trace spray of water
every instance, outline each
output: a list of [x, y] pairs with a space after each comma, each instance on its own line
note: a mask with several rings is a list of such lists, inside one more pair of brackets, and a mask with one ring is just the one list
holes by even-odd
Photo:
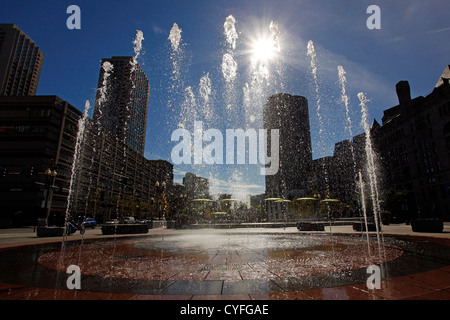
[[319, 123], [320, 125], [319, 130], [319, 134], [322, 135], [324, 129], [323, 126], [323, 122], [321, 112], [321, 97], [319, 92], [319, 88], [317, 72], [318, 71], [316, 61], [316, 52], [314, 46], [314, 44], [312, 40], [310, 40], [307, 45], [307, 54], [310, 58], [311, 72], [313, 76], [314, 83], [316, 96], [317, 115], [319, 119]]
[[[141, 52], [142, 48], [142, 41], [144, 40], [143, 33], [141, 30], [137, 30], [135, 38], [132, 43], [134, 47], [134, 50], [135, 54], [132, 60], [130, 61], [131, 69], [130, 77], [132, 78], [134, 74], [138, 61], [137, 60]], [[134, 87], [134, 82], [133, 84], [133, 89]]]
[[236, 79], [237, 73], [237, 64], [232, 55], [228, 53], [223, 54], [222, 68], [222, 72], [225, 79], [227, 83], [231, 83], [232, 82]]
[[231, 15], [226, 18], [226, 20], [224, 24], [224, 32], [226, 39], [227, 42], [232, 50], [236, 49], [236, 44], [238, 37], [238, 35], [235, 27], [236, 19]]
[[368, 225], [367, 212], [366, 205], [366, 201], [364, 191], [365, 190], [364, 186], [364, 182], [363, 180], [361, 171], [358, 172], [359, 185], [360, 189], [361, 207], [362, 208], [365, 225], [366, 231], [366, 235], [369, 257], [371, 253], [370, 244], [369, 232]]
[[367, 161], [367, 170], [369, 178], [370, 188], [375, 221], [378, 245], [381, 246], [380, 231], [379, 225], [380, 209], [379, 200], [378, 185], [376, 167], [374, 151], [373, 151], [370, 127], [367, 119], [368, 115], [368, 111], [366, 105], [368, 101], [364, 93], [360, 92], [358, 96], [360, 103], [362, 115], [362, 123], [365, 133], [365, 149]]
[[[345, 107], [345, 111], [347, 124], [346, 127], [349, 133], [349, 137], [353, 137], [352, 127], [352, 123], [349, 110], [349, 98], [346, 92], [346, 85], [347, 81], [345, 76], [346, 72], [342, 66], [337, 67], [338, 70], [339, 82], [341, 86], [341, 99]], [[362, 209], [365, 221], [367, 237], [368, 237], [367, 215], [366, 210], [365, 203], [364, 186], [361, 172], [358, 173], [358, 177], [356, 177], [357, 174], [355, 154], [353, 144], [351, 144], [351, 150], [353, 165], [353, 174], [359, 183], [360, 188], [359, 193], [360, 191], [361, 203]], [[366, 239], [369, 241], [369, 238]], [[370, 245], [369, 248], [370, 251]]]
[[177, 24], [178, 23], [174, 23], [172, 28], [169, 34], [168, 40], [170, 40], [172, 47], [173, 51], [177, 52], [179, 49], [180, 44], [181, 40], [181, 36], [182, 30]]
[[[349, 133], [349, 137], [352, 138], [353, 136], [352, 127], [352, 123], [350, 115], [349, 106], [349, 98], [346, 92], [346, 83], [347, 81], [345, 76], [346, 72], [342, 66], [338, 66], [338, 72], [339, 80], [341, 87], [341, 99], [344, 104], [346, 117], [346, 123], [347, 121], [346, 127]], [[352, 143], [351, 145], [351, 150], [353, 165], [353, 169], [354, 171], [353, 173], [356, 177], [356, 162], [354, 148]]]
[[[324, 133], [324, 125], [322, 117], [321, 102], [321, 96], [319, 90], [319, 85], [317, 72], [318, 72], [316, 57], [316, 53], [313, 41], [311, 39], [307, 45], [307, 54], [310, 59], [311, 72], [313, 77], [315, 93], [316, 93], [316, 113], [318, 118], [319, 124], [319, 134], [320, 142], [322, 146], [322, 150], [325, 155], [325, 144], [323, 135]], [[322, 161], [322, 169], [324, 174], [325, 184], [325, 189], [327, 192], [329, 188], [328, 175], [327, 170], [325, 165], [325, 161]]]
[[[100, 124], [103, 113], [103, 106], [107, 99], [109, 80], [114, 68], [112, 64], [108, 61], [105, 61], [102, 65], [103, 73], [102, 86], [98, 90], [98, 97], [96, 102], [97, 106], [96, 111], [98, 112], [94, 118], [96, 121], [97, 134], [92, 138], [94, 139], [93, 144], [93, 149], [94, 147], [93, 153], [95, 154], [97, 147], [97, 137], [99, 137], [101, 133], [102, 128]], [[93, 157], [91, 161], [91, 167], [93, 164]]]
[[190, 130], [190, 128], [193, 124], [196, 119], [197, 102], [196, 101], [195, 95], [191, 86], [185, 87], [184, 96], [184, 101], [182, 102], [180, 116], [181, 117], [179, 121], [178, 127]]
[[[168, 39], [170, 42], [172, 50], [170, 54], [170, 58], [172, 62], [172, 76], [171, 94], [174, 94], [175, 90], [182, 86], [179, 82], [181, 73], [181, 62], [183, 58], [183, 52], [181, 44], [182, 38], [181, 36], [182, 30], [175, 22], [172, 28], [170, 31]], [[172, 107], [173, 102], [169, 100], [169, 107]]]
[[[188, 94], [193, 97], [192, 88], [190, 87], [184, 88], [184, 85], [182, 77], [182, 63], [184, 60], [184, 54], [182, 42], [182, 30], [177, 23], [174, 23], [169, 33], [168, 39], [171, 47], [170, 55], [170, 59], [172, 63], [172, 72], [167, 105], [168, 109], [175, 111], [179, 119], [179, 127], [186, 127], [186, 123], [192, 120], [193, 124], [192, 111], [187, 107], [190, 106], [195, 109], [196, 105], [191, 103], [192, 99], [189, 99]], [[177, 97], [182, 95], [186, 96], [185, 97], [184, 101], [178, 101]], [[176, 109], [181, 105], [181, 111]], [[167, 120], [168, 123], [171, 120]]]
[[236, 19], [231, 15], [227, 17], [223, 26], [224, 28], [223, 34], [225, 38], [225, 43], [226, 51], [223, 55], [221, 67], [223, 77], [225, 81], [225, 85], [224, 98], [226, 109], [228, 113], [228, 117], [231, 117], [233, 113], [238, 112], [237, 108], [238, 106], [236, 93], [235, 86], [235, 81], [237, 77], [238, 65], [235, 59], [235, 52], [238, 36], [236, 29]]
[[[78, 124], [78, 128], [75, 147], [73, 157], [69, 187], [69, 192], [67, 201], [65, 221], [66, 226], [71, 218], [71, 214], [74, 208], [73, 207], [75, 203], [75, 188], [76, 182], [81, 164], [80, 160], [82, 155], [83, 146], [84, 140], [84, 135], [86, 126], [86, 122], [88, 118], [88, 114], [90, 107], [89, 101], [85, 101], [85, 107], [83, 116], [79, 119]], [[68, 234], [68, 229], [67, 227], [64, 236], [65, 238]], [[64, 240], [63, 243], [64, 246]]]
[[280, 38], [279, 40], [280, 33], [278, 25], [279, 24], [275, 21], [271, 21], [269, 28], [271, 33], [272, 44], [275, 51], [279, 53], [281, 51], [280, 44]]
[[132, 42], [134, 46], [135, 58], [136, 59], [138, 58], [141, 52], [142, 48], [142, 41], [144, 40], [143, 33], [141, 30], [137, 30], [136, 36], [134, 41]]
[[[90, 109], [90, 104], [88, 100], [85, 103], [85, 107], [83, 116], [78, 120], [78, 128], [72, 163], [70, 180], [69, 187], [69, 191], [67, 201], [65, 219], [65, 228], [61, 244], [61, 253], [59, 261], [59, 267], [64, 267], [64, 252], [66, 244], [67, 238], [70, 234], [69, 222], [73, 219], [72, 214], [75, 208], [76, 198], [76, 194], [75, 189], [79, 184], [78, 180], [82, 165], [82, 159], [84, 148], [85, 142], [86, 144], [85, 138], [86, 124], [88, 117], [88, 113]], [[80, 255], [81, 253], [81, 245], [80, 247]]]
[[273, 81], [279, 88], [279, 92], [285, 92], [286, 90], [284, 84], [285, 77], [286, 71], [286, 67], [283, 63], [281, 45], [281, 41], [280, 37], [281, 33], [279, 29], [278, 22], [272, 20], [269, 27], [271, 33], [273, 57], [271, 59], [271, 65], [273, 69]]
[[[243, 101], [244, 107], [246, 110], [250, 107], [251, 99], [251, 93], [250, 88], [248, 83], [245, 83], [245, 84], [242, 90], [243, 90]], [[253, 119], [252, 123], [254, 121], [254, 117]], [[252, 120], [251, 118], [250, 120]]]
[[[345, 74], [347, 74], [342, 66], [337, 66], [338, 70], [339, 82], [341, 86], [341, 99], [344, 104], [345, 108], [347, 124], [347, 128], [349, 132], [349, 136], [353, 138], [352, 125], [351, 118], [349, 112], [349, 98], [346, 92], [346, 82], [347, 82]], [[352, 151], [353, 159], [354, 161], [354, 155], [353, 148], [352, 146]]]
[[[114, 68], [112, 64], [108, 61], [106, 61], [102, 64], [102, 68], [104, 72], [103, 75], [102, 86], [99, 90], [100, 97], [97, 101], [98, 105], [101, 107], [101, 106], [106, 100], [108, 85], [108, 80]], [[99, 112], [101, 112], [101, 110], [99, 107]]]
[[212, 115], [212, 109], [210, 103], [210, 102], [212, 91], [211, 81], [209, 77], [209, 73], [206, 73], [205, 75], [201, 77], [199, 84], [199, 91], [200, 103], [202, 114], [206, 120], [210, 119]]

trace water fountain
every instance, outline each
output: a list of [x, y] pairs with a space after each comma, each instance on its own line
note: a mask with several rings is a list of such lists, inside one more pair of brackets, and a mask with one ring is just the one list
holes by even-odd
[[[254, 298], [261, 294], [308, 290], [365, 283], [367, 277], [366, 268], [372, 264], [391, 266], [398, 276], [426, 269], [439, 264], [436, 259], [431, 262], [432, 266], [420, 263], [406, 270], [397, 269], [400, 260], [419, 259], [410, 242], [389, 238], [386, 243], [381, 241], [378, 223], [379, 207], [379, 194], [375, 160], [367, 118], [367, 98], [360, 92], [359, 97], [366, 138], [367, 174], [370, 182], [364, 182], [362, 171], [356, 172], [356, 165], [351, 173], [359, 189], [354, 194], [359, 194], [366, 227], [366, 241], [357, 236], [332, 234], [309, 233], [287, 230], [219, 230], [205, 231], [179, 230], [168, 233], [162, 230], [156, 231], [151, 235], [138, 238], [117, 238], [83, 241], [83, 248], [75, 243], [67, 247], [63, 238], [63, 250], [57, 250], [54, 245], [35, 246], [39, 252], [37, 262], [31, 258], [23, 262], [23, 267], [31, 272], [18, 280], [34, 286], [48, 285], [48, 280], [54, 281], [50, 286], [58, 290], [65, 290], [65, 272], [68, 264], [76, 264], [81, 268], [83, 276], [82, 290], [106, 293], [123, 293], [147, 295], [180, 295], [188, 297], [194, 295], [243, 295]], [[224, 30], [226, 48], [219, 68], [224, 81], [224, 105], [226, 121], [219, 117], [213, 99], [213, 92], [220, 81], [216, 81], [208, 71], [199, 80], [198, 89], [182, 81], [182, 67], [183, 51], [182, 30], [175, 22], [168, 37], [171, 47], [170, 58], [172, 66], [170, 87], [172, 95], [168, 100], [168, 108], [173, 109], [178, 108], [180, 115], [171, 125], [183, 128], [193, 126], [195, 120], [201, 120], [210, 125], [241, 123], [241, 118], [245, 119], [246, 128], [261, 126], [262, 108], [266, 95], [283, 88], [280, 69], [270, 69], [262, 57], [253, 59], [243, 86], [237, 81], [242, 74], [236, 54], [238, 36], [235, 18], [230, 15], [225, 19]], [[82, 148], [87, 116], [90, 106], [87, 101], [84, 116], [80, 121], [73, 165], [67, 212], [72, 210], [76, 179]], [[311, 40], [307, 46], [314, 82], [319, 122], [319, 136], [325, 129], [322, 120], [322, 99], [318, 78], [318, 69], [314, 45]], [[367, 226], [369, 213], [366, 206], [365, 185], [370, 187], [378, 239], [377, 244], [370, 240]], [[111, 65], [105, 62], [103, 83], [98, 93], [98, 118], [102, 116], [102, 105], [108, 98], [109, 79], [114, 70]], [[353, 135], [349, 110], [350, 106], [346, 88], [345, 70], [339, 65], [338, 72], [349, 134]], [[277, 22], [271, 22], [268, 28], [270, 35], [269, 47], [275, 54], [281, 52], [279, 28]], [[143, 33], [139, 30], [133, 43], [135, 55], [132, 63], [136, 61], [142, 50]], [[433, 253], [432, 244], [421, 243], [422, 250]], [[235, 169], [232, 179], [242, 181], [242, 175]], [[368, 255], [361, 255], [362, 246], [367, 246]], [[234, 190], [233, 198], [239, 198], [241, 190]], [[215, 172], [211, 170], [211, 181], [218, 179]], [[236, 101], [242, 101], [242, 109], [237, 108]], [[16, 252], [12, 251], [3, 254], [13, 257]], [[0, 267], [0, 276], [5, 271]], [[179, 92], [182, 97], [175, 97]], [[248, 165], [243, 170], [250, 170]], [[450, 254], [444, 250], [446, 257]]]
[[88, 114], [90, 107], [89, 101], [86, 101], [85, 108], [83, 116], [79, 119], [78, 124], [78, 129], [73, 157], [70, 180], [69, 189], [65, 219], [65, 230], [62, 243], [64, 248], [64, 241], [70, 231], [69, 222], [73, 218], [71, 215], [74, 209], [73, 206], [75, 202], [75, 187], [80, 174], [81, 164], [80, 160], [82, 156], [83, 150], [86, 126], [86, 122], [88, 118]]
[[[364, 224], [366, 233], [366, 237], [368, 245], [368, 254], [371, 255], [370, 246], [370, 242], [367, 211], [366, 204], [364, 183], [361, 171], [356, 174], [357, 170], [357, 166], [354, 147], [351, 143], [351, 153], [353, 165], [353, 175], [355, 178], [356, 185], [359, 186], [359, 190], [360, 204], [361, 210], [363, 214], [364, 220]], [[349, 98], [347, 94], [346, 86], [347, 80], [345, 75], [346, 73], [342, 66], [337, 66], [338, 70], [339, 82], [341, 86], [341, 99], [344, 104], [345, 108], [345, 113], [347, 122], [346, 126], [351, 140], [353, 137], [352, 123], [349, 110]]]
[[370, 192], [372, 200], [372, 205], [374, 213], [374, 217], [377, 234], [377, 238], [379, 246], [381, 242], [379, 222], [380, 220], [380, 208], [378, 184], [377, 173], [377, 166], [376, 166], [374, 150], [372, 144], [372, 139], [369, 125], [367, 119], [367, 108], [366, 104], [368, 101], [364, 93], [360, 92], [358, 96], [360, 103], [362, 114], [362, 123], [364, 127], [365, 133], [365, 149], [367, 160], [367, 169], [369, 178], [370, 188]]

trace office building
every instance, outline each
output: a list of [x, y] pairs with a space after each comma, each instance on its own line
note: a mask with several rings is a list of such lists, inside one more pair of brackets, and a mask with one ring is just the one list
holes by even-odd
[[101, 130], [94, 121], [88, 119], [83, 147], [79, 164], [80, 168], [75, 178], [76, 197], [72, 210], [79, 216], [89, 215], [94, 216], [100, 222], [105, 222], [109, 219], [119, 219], [124, 216], [134, 216], [138, 218], [156, 216], [157, 214], [155, 206], [157, 200], [164, 193], [171, 189], [173, 184], [173, 164], [163, 160], [148, 160], [133, 148], [125, 144], [106, 130]]
[[385, 182], [383, 188], [388, 191], [404, 195], [394, 212], [409, 220], [420, 217], [429, 217], [450, 219], [450, 87], [449, 83], [450, 73], [450, 66], [446, 66], [444, 71], [432, 92], [426, 96], [411, 98], [411, 91], [408, 81], [401, 81], [396, 85], [396, 89], [399, 101], [398, 105], [384, 111], [381, 127], [374, 131], [374, 139], [378, 148]]
[[[384, 111], [381, 125], [374, 119], [370, 129], [377, 173], [377, 181], [381, 210], [389, 211], [396, 221], [410, 221], [417, 218], [439, 218], [449, 221], [450, 215], [450, 66], [446, 66], [433, 91], [426, 96], [411, 98], [411, 90], [408, 81], [397, 82], [396, 88], [399, 104]], [[369, 188], [369, 179], [367, 175], [366, 135], [364, 133], [354, 136], [352, 142], [345, 140], [336, 144], [334, 155], [314, 160], [315, 171], [311, 174], [316, 178], [312, 188], [322, 193], [326, 189], [325, 180], [330, 195], [348, 204], [359, 200], [360, 190], [357, 190], [358, 184], [353, 173], [361, 172], [364, 184]]]
[[70, 104], [55, 96], [0, 97], [0, 169], [1, 173], [0, 182], [0, 225], [36, 225], [37, 219], [50, 217], [50, 213], [64, 217], [67, 204], [67, 199], [77, 131], [77, 125], [82, 113]]
[[[125, 214], [140, 217], [157, 216], [155, 200], [166, 190], [156, 187], [164, 182], [168, 191], [173, 184], [173, 164], [163, 160], [148, 160], [105, 130], [100, 130], [92, 119], [86, 119], [85, 136], [73, 176], [72, 169], [78, 130], [78, 124], [83, 115], [78, 109], [56, 96], [30, 96], [26, 97], [0, 97], [0, 226], [23, 225], [36, 225], [38, 218], [48, 219], [49, 224], [63, 225], [66, 209], [70, 210], [73, 217], [85, 215], [95, 217], [99, 223]], [[68, 206], [70, 182], [73, 177], [73, 191], [72, 204]]]
[[183, 179], [183, 184], [185, 188], [188, 199], [192, 199], [207, 198], [209, 197], [209, 180], [205, 178], [196, 175], [192, 173], [188, 172]]

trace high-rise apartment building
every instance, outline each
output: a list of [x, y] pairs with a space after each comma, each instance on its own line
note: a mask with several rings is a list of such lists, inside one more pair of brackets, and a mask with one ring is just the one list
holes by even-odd
[[[142, 155], [144, 154], [147, 117], [150, 87], [148, 79], [138, 62], [132, 57], [114, 57], [107, 59], [103, 59], [99, 77], [98, 88], [94, 114], [94, 119], [104, 128], [121, 141], [122, 141]], [[112, 67], [106, 71], [103, 67], [105, 62], [109, 62]], [[105, 77], [105, 72], [109, 72], [109, 76]]]
[[34, 41], [29, 37], [14, 24], [0, 24], [0, 95], [7, 96], [23, 96], [36, 95], [39, 79], [44, 57], [44, 55]]

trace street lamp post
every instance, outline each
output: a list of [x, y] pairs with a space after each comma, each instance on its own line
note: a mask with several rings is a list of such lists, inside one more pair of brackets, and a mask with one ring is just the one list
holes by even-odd
[[[185, 213], [186, 211], [186, 205], [187, 195], [185, 194], [180, 194], [181, 204], [181, 214], [177, 213], [177, 220], [181, 227], [183, 227], [184, 224], [188, 224], [188, 219], [189, 221], [187, 214]], [[181, 216], [181, 220], [180, 218]]]
[[51, 168], [47, 168], [47, 169], [44, 173], [46, 177], [46, 194], [44, 206], [45, 216], [45, 220], [47, 226], [48, 224], [48, 220], [50, 213], [50, 208], [48, 208], [49, 202], [50, 194], [54, 180], [54, 179], [57, 175], [56, 171], [53, 166], [53, 171]]
[[157, 188], [158, 196], [158, 219], [161, 220], [161, 209], [162, 199], [166, 185], [165, 181], [163, 181], [160, 185], [159, 181], [156, 181], [155, 186]]

